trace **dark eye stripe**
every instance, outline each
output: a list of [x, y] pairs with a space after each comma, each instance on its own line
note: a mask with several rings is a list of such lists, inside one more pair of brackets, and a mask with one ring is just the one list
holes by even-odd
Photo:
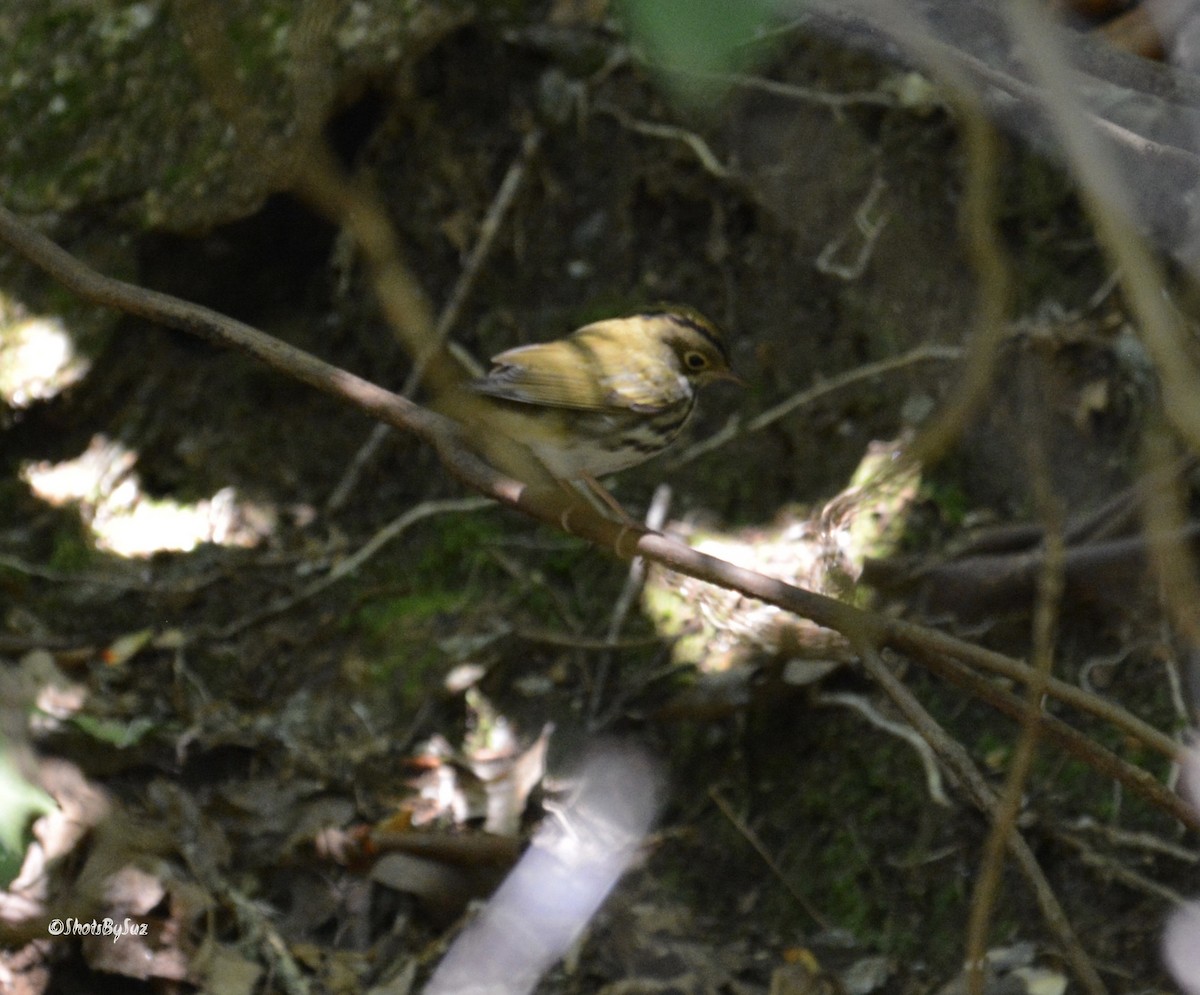
[[648, 318], [653, 317], [665, 317], [673, 323], [696, 332], [718, 352], [727, 365], [729, 364], [729, 355], [725, 343], [706, 325], [687, 314], [675, 311], [649, 311], [639, 316]]

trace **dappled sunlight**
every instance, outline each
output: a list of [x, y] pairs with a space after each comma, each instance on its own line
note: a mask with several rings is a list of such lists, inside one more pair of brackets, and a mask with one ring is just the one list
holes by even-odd
[[[277, 516], [274, 508], [240, 500], [232, 487], [223, 488], [209, 498], [189, 504], [144, 495], [136, 471], [137, 453], [98, 434], [84, 453], [74, 459], [54, 464], [44, 461], [27, 463], [21, 475], [39, 497], [56, 506], [76, 504], [100, 548], [127, 557], [145, 557], [159, 551], [189, 551], [202, 543], [250, 547], [272, 532]], [[54, 397], [83, 378], [91, 367], [89, 361], [78, 353], [61, 317], [29, 314], [19, 302], [0, 294], [0, 398], [14, 410]]]
[[10, 407], [23, 408], [36, 401], [49, 399], [79, 380], [87, 373], [90, 363], [78, 354], [60, 318], [53, 316], [30, 316], [9, 298], [0, 293], [0, 396]]
[[278, 514], [272, 506], [240, 500], [232, 487], [224, 487], [209, 498], [190, 504], [164, 498], [151, 498], [143, 493], [135, 468], [138, 454], [98, 433], [80, 457], [54, 464], [45, 461], [25, 464], [21, 475], [37, 496], [55, 506], [76, 505], [90, 529], [99, 548], [127, 557], [145, 557], [160, 551], [189, 551], [203, 543], [251, 548], [273, 532]]
[[[845, 490], [816, 508], [792, 506], [781, 509], [774, 522], [724, 531], [683, 522], [672, 522], [666, 530], [700, 551], [741, 567], [832, 597], [854, 602], [857, 582], [866, 559], [889, 556], [902, 534], [907, 514], [919, 492], [920, 476], [917, 468], [902, 459], [910, 441], [907, 435], [896, 441], [871, 443]], [[794, 660], [789, 672], [797, 684], [819, 679], [831, 669], [832, 662], [848, 658], [847, 641], [839, 634], [773, 605], [654, 564], [649, 570], [641, 604], [660, 635], [673, 640], [672, 657], [678, 663], [694, 664], [702, 673], [723, 673], [764, 656]], [[816, 666], [800, 666], [803, 660]]]

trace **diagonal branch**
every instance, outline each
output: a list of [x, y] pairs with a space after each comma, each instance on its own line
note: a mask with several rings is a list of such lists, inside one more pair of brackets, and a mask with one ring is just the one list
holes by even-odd
[[[858, 644], [864, 665], [914, 728], [918, 730], [939, 756], [960, 787], [979, 809], [996, 820], [1001, 801], [984, 778], [962, 745], [947, 734], [882, 660], [875, 646], [868, 642]], [[1077, 978], [1089, 995], [1103, 995], [1107, 991], [1094, 966], [1081, 946], [1065, 913], [1029, 844], [1018, 830], [1014, 829], [1005, 842], [1019, 869], [1029, 882], [1046, 923], [1058, 938]]]
[[[978, 690], [994, 686], [970, 667], [1029, 683], [1032, 669], [1016, 660], [933, 629], [870, 612], [713, 557], [659, 533], [607, 519], [559, 489], [534, 488], [495, 469], [473, 451], [457, 423], [340, 368], [208, 308], [111, 278], [91, 269], [0, 205], [0, 239], [81, 297], [186, 332], [253, 357], [279, 373], [305, 383], [398, 428], [409, 431], [434, 447], [446, 468], [466, 486], [551, 527], [580, 537], [626, 561], [639, 555], [678, 572], [759, 599], [843, 634], [853, 644], [895, 648], [936, 670], [939, 657], [961, 662]], [[1182, 758], [1182, 750], [1170, 738], [1121, 708], [1052, 677], [1044, 685], [1049, 695], [1106, 720], [1128, 735], [1170, 758]], [[1184, 807], [1163, 804], [1168, 792], [1161, 788], [1155, 803], [1190, 827], [1200, 829], [1200, 819]], [[1074, 747], [1076, 739], [1064, 733], [1059, 741], [1086, 762], [1110, 774], [1118, 768]]]

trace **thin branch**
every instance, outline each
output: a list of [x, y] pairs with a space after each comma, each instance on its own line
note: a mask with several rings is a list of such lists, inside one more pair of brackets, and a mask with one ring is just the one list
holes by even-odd
[[1146, 831], [1127, 830], [1114, 825], [1098, 821], [1089, 814], [1077, 818], [1066, 825], [1066, 829], [1073, 833], [1089, 832], [1101, 836], [1115, 846], [1133, 849], [1152, 856], [1165, 856], [1193, 866], [1200, 863], [1200, 855], [1194, 847], [1181, 845]]
[[[917, 45], [898, 19], [912, 14], [890, 0], [873, 3], [857, 2], [850, 4], [844, 2], [815, 4], [795, 26], [803, 25], [844, 42], [849, 47], [883, 52], [888, 59], [912, 65], [954, 65], [961, 81], [972, 80], [1003, 93], [1003, 100], [989, 99], [989, 111], [1027, 127], [1030, 113], [1035, 113], [1043, 101], [1037, 87], [1016, 75], [1010, 60], [999, 69], [962, 48], [936, 40], [934, 31], [923, 32]], [[1121, 51], [1102, 39], [1073, 31], [1070, 38], [1070, 60], [1061, 55], [1063, 65], [1079, 67], [1069, 72], [1073, 89], [1079, 91], [1099, 85], [1124, 89], [1129, 95], [1151, 97], [1161, 105], [1185, 108], [1200, 106], [1200, 86], [1193, 75]], [[1194, 175], [1200, 168], [1200, 157], [1191, 151], [1137, 134], [1085, 108], [1082, 116], [1131, 153], [1160, 161], [1168, 161]], [[1013, 48], [995, 29], [989, 51], [998, 52]], [[893, 38], [911, 50], [911, 57], [905, 58]], [[1114, 107], [1124, 102], [1112, 100]], [[1005, 8], [993, 8], [999, 14]]]
[[[864, 583], [879, 590], [907, 590], [915, 586], [920, 604], [930, 613], [951, 612], [962, 617], [975, 617], [984, 611], [1028, 604], [1044, 562], [1045, 550], [1038, 548], [1021, 552], [966, 556], [905, 572], [904, 566], [881, 561], [871, 561], [863, 572]], [[1183, 555], [1200, 536], [1200, 524], [1192, 523], [1165, 533], [1157, 527], [1138, 535], [1087, 543], [1067, 548], [1064, 560], [1064, 579], [1071, 596], [1088, 600], [1121, 599], [1129, 587], [1143, 576], [1159, 545], [1176, 556]], [[997, 540], [1005, 538], [1041, 541], [1042, 536], [1036, 527], [1019, 526], [992, 536]]]
[[[631, 562], [625, 583], [615, 603], [606, 631], [605, 639], [610, 643], [610, 650], [601, 656], [595, 669], [590, 694], [589, 719], [593, 727], [599, 725], [597, 721], [616, 656], [614, 652], [627, 616], [644, 585], [647, 569], [644, 558], [636, 557]], [[645, 523], [648, 530], [656, 532], [661, 530], [666, 520], [672, 496], [671, 487], [666, 484], [661, 484], [656, 488], [646, 512]]]
[[610, 653], [615, 650], [643, 650], [662, 645], [662, 638], [656, 635], [649, 635], [639, 638], [588, 637], [541, 628], [518, 628], [505, 633], [520, 641], [559, 648], [577, 650], [583, 652]]
[[688, 448], [668, 463], [668, 469], [674, 469], [724, 446], [748, 433], [760, 431], [801, 407], [806, 407], [845, 387], [919, 363], [933, 361], [956, 361], [962, 358], [963, 350], [958, 347], [933, 344], [924, 344], [900, 355], [865, 364], [832, 377], [789, 397], [749, 420], [743, 428], [740, 418], [734, 417], [719, 431], [707, 439]]
[[[493, 468], [473, 452], [455, 422], [217, 312], [98, 274], [25, 224], [0, 205], [0, 239], [86, 300], [120, 309], [248, 354], [280, 373], [310, 385], [396, 427], [409, 431], [433, 446], [447, 469], [467, 486], [549, 526], [581, 538], [625, 560], [639, 555], [686, 575], [757, 598], [846, 635], [852, 641], [867, 639], [874, 645], [889, 645], [930, 664], [941, 655], [1028, 683], [1029, 668], [1015, 660], [934, 630], [866, 611], [704, 554], [664, 535], [604, 518], [588, 507], [571, 499], [561, 488], [538, 490]], [[1046, 690], [1061, 700], [1101, 718], [1150, 747], [1175, 759], [1182, 756], [1181, 748], [1162, 733], [1114, 705], [1053, 678]]]
[[[865, 642], [858, 644], [864, 666], [894, 702], [908, 721], [927, 740], [959, 784], [979, 809], [994, 818], [998, 807], [998, 799], [961, 744], [948, 735], [880, 658], [874, 644]], [[1007, 846], [1029, 883], [1047, 924], [1059, 941], [1076, 976], [1089, 995], [1106, 995], [1106, 989], [1090, 959], [1079, 943], [1067, 917], [1027, 842], [1018, 830], [1008, 835]]]
[[423, 502], [411, 508], [376, 532], [374, 536], [351, 555], [337, 562], [326, 574], [294, 593], [280, 598], [243, 616], [211, 634], [218, 640], [229, 639], [253, 625], [284, 613], [309, 600], [355, 571], [384, 547], [419, 522], [435, 515], [478, 511], [493, 507], [493, 502], [476, 497]]
[[1038, 443], [1038, 435], [1034, 430], [1030, 435], [1030, 463], [1034, 470], [1034, 487], [1037, 503], [1042, 506], [1046, 530], [1044, 567], [1038, 579], [1038, 593], [1033, 622], [1033, 678], [1026, 686], [1021, 730], [985, 844], [969, 913], [966, 946], [967, 982], [970, 995], [983, 995], [985, 980], [984, 962], [995, 904], [998, 897], [1004, 864], [1003, 854], [1016, 828], [1042, 729], [1042, 710], [1046, 681], [1052, 670], [1059, 613], [1065, 584], [1063, 515], [1060, 503], [1051, 496], [1044, 449]]
[[[819, 272], [847, 281], [856, 280], [865, 272], [880, 236], [891, 216], [888, 208], [878, 209], [878, 202], [887, 188], [886, 181], [877, 173], [849, 223], [845, 224], [840, 232], [827, 243], [818, 255], [814, 265]], [[843, 262], [838, 257], [856, 236], [861, 242], [853, 259]]]
[[[1057, 717], [1041, 712], [1042, 735], [1101, 774], [1126, 787], [1166, 814], [1192, 830], [1200, 830], [1200, 817], [1188, 804], [1145, 769], [1127, 762], [1080, 731]], [[929, 670], [960, 687], [997, 710], [1018, 721], [1023, 721], [1027, 708], [1023, 699], [946, 655], [925, 656], [918, 661]], [[1176, 746], [1176, 756], [1182, 756], [1183, 750]]]
[[746, 840], [788, 892], [821, 929], [829, 930], [832, 926], [812, 903], [790, 880], [751, 827], [734, 810], [714, 785], [707, 793], [722, 813]]
[[346, 177], [327, 145], [319, 142], [297, 150], [293, 157], [292, 187], [295, 193], [338, 225], [346, 229], [365, 258], [375, 293], [391, 328], [396, 332], [416, 367], [420, 369], [434, 396], [443, 396], [467, 379], [471, 372], [437, 337], [431, 304], [403, 257], [382, 198], [368, 184]]
[[948, 86], [960, 115], [961, 133], [966, 158], [959, 224], [963, 246], [978, 283], [976, 310], [966, 358], [951, 398], [929, 424], [925, 425], [910, 450], [910, 458], [922, 466], [936, 462], [946, 453], [989, 394], [997, 355], [1005, 334], [1005, 322], [1012, 298], [1012, 272], [998, 234], [1000, 148], [996, 132], [973, 93], [967, 87], [956, 85], [958, 72], [948, 64], [933, 62], [933, 69]]
[[[439, 313], [433, 332], [434, 343], [439, 347], [445, 344], [491, 251], [502, 224], [519, 190], [529, 165], [540, 146], [543, 135], [542, 129], [534, 129], [527, 134], [516, 157], [510, 165], [481, 224], [479, 236], [449, 297]], [[376, 425], [366, 442], [358, 449], [326, 503], [326, 512], [336, 512], [345, 502], [356, 484], [363, 469], [377, 451], [391, 429], [385, 425]], [[418, 360], [414, 364], [401, 392], [404, 396], [410, 396], [419, 384], [424, 372], [424, 364]], [[469, 372], [480, 372], [477, 366]]]
[[[459, 318], [463, 307], [494, 244], [501, 227], [520, 189], [529, 166], [541, 145], [543, 131], [536, 127], [526, 135], [516, 156], [510, 165], [480, 226], [479, 236], [448, 299], [439, 314], [434, 331], [435, 339], [438, 345], [444, 343]], [[409, 397], [421, 381], [424, 367], [415, 363], [401, 392]]]
[[[270, 368], [354, 406], [373, 417], [410, 432], [435, 447], [451, 472], [476, 490], [535, 517], [558, 519], [566, 510], [582, 519], [587, 509], [532, 501], [526, 485], [494, 470], [471, 452], [457, 423], [351, 373], [211, 309], [102, 275], [78, 260], [0, 205], [0, 239], [82, 298], [203, 338], [217, 345], [244, 353]], [[600, 526], [592, 530], [615, 540], [621, 531]]]
[[825, 692], [814, 697], [817, 705], [835, 705], [856, 711], [873, 725], [902, 740], [917, 752], [925, 772], [927, 790], [933, 802], [942, 807], [952, 807], [952, 803], [945, 793], [937, 760], [928, 742], [908, 725], [887, 719], [865, 696], [841, 692]]
[[1102, 244], [1120, 274], [1125, 297], [1160, 377], [1164, 409], [1172, 423], [1193, 451], [1200, 451], [1200, 398], [1194, 387], [1200, 372], [1190, 352], [1182, 316], [1163, 289], [1166, 285], [1161, 269], [1144, 240], [1137, 234], [1131, 187], [1100, 140], [1100, 131], [1078, 98], [1069, 71], [1059, 26], [1035, 0], [1017, 0], [1004, 8], [1030, 74], [1040, 89], [1039, 98], [1063, 147], [1069, 165], [1080, 186], [1081, 199]]
[[849, 107], [866, 106], [893, 108], [901, 103], [895, 94], [881, 89], [839, 92], [787, 83], [748, 74], [673, 70], [669, 67], [653, 66], [657, 70], [737, 88], [756, 91], [796, 101], [839, 110]]
[[650, 137], [680, 142], [689, 148], [706, 171], [718, 179], [727, 179], [731, 174], [730, 169], [722, 163], [704, 139], [693, 131], [674, 125], [636, 119], [615, 105], [597, 101], [593, 106], [596, 111], [610, 116], [626, 129]]
[[[1017, 681], [1027, 686], [1035, 680], [1032, 668], [1010, 657], [960, 640], [935, 630], [895, 620], [887, 625], [888, 644], [916, 656], [936, 671], [935, 659], [940, 656], [951, 658], [978, 669]], [[1056, 678], [1046, 678], [1044, 686], [1046, 693], [1063, 702], [1110, 723], [1168, 759], [1181, 760], [1184, 751], [1176, 741], [1120, 707], [1096, 695]]]
[[[1200, 590], [1190, 541], [1200, 529], [1188, 523], [1189, 488], [1183, 477], [1175, 476], [1165, 486], [1148, 491], [1143, 495], [1142, 507], [1151, 562], [1159, 582], [1159, 588], [1171, 622], [1190, 646], [1200, 646]], [[1164, 425], [1148, 427], [1142, 439], [1142, 458], [1148, 473], [1158, 477], [1165, 477], [1165, 470], [1177, 461], [1175, 440]], [[1189, 530], [1183, 542], [1177, 538], [1180, 528]]]
[[1172, 905], [1181, 905], [1187, 900], [1180, 892], [1133, 870], [1111, 856], [1098, 851], [1074, 833], [1052, 826], [1047, 830], [1059, 841], [1067, 844], [1079, 853], [1081, 861], [1085, 866], [1095, 868], [1105, 883], [1115, 880], [1135, 891]]

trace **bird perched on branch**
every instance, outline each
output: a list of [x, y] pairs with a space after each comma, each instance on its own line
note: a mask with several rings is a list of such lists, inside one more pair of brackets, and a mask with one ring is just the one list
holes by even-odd
[[492, 358], [492, 371], [469, 385], [483, 403], [473, 418], [525, 447], [550, 477], [559, 482], [582, 482], [624, 519], [628, 516], [595, 478], [637, 465], [663, 451], [675, 440], [692, 414], [700, 387], [718, 380], [745, 383], [732, 369], [728, 348], [720, 329], [697, 312], [684, 307], [667, 307], [586, 325], [562, 339], [510, 349]]

